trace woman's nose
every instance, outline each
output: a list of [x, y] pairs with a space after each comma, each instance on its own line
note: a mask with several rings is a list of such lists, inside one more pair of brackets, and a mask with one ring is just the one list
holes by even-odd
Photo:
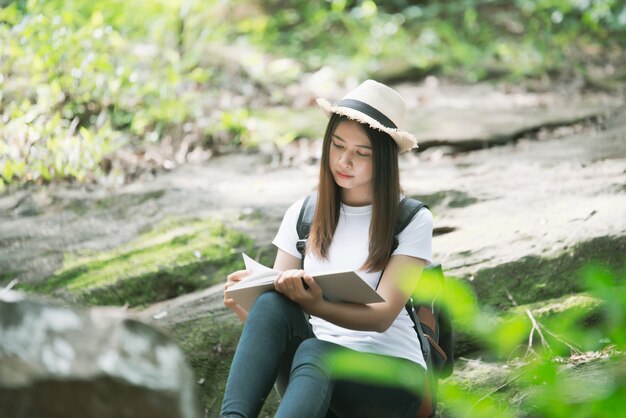
[[345, 151], [341, 153], [339, 160], [340, 164], [341, 164], [348, 167], [352, 166], [352, 157], [350, 156], [350, 152], [346, 151]]
[[347, 153], [344, 152], [339, 159], [339, 162], [342, 166], [347, 167], [351, 167], [352, 165], [352, 159], [351, 161], [349, 157], [348, 159]]

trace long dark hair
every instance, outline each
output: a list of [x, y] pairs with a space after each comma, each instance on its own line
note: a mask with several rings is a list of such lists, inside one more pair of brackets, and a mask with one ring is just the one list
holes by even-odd
[[[383, 270], [389, 261], [391, 247], [393, 242], [395, 221], [398, 214], [398, 207], [401, 190], [399, 179], [398, 150], [395, 141], [386, 133], [372, 128], [368, 125], [362, 124], [369, 139], [372, 150], [372, 189], [373, 201], [372, 218], [369, 234], [369, 255], [361, 269], [372, 272]], [[324, 137], [322, 154], [320, 166], [320, 176], [318, 194], [318, 199], [309, 238], [307, 244], [309, 249], [322, 258], [327, 258], [329, 250], [339, 218], [341, 199], [340, 189], [335, 182], [330, 169], [329, 153], [333, 133], [340, 123], [349, 119], [343, 116], [333, 113], [328, 123]]]

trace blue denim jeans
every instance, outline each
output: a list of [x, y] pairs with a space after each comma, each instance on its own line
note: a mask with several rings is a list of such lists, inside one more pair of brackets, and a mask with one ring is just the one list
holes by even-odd
[[[263, 404], [274, 384], [282, 397], [276, 416], [281, 418], [310, 417], [415, 417], [421, 398], [416, 392], [401, 387], [335, 377], [328, 356], [340, 350], [351, 351], [346, 348], [315, 338], [307, 319], [298, 305], [276, 292], [266, 292], [258, 298], [249, 314], [232, 363], [222, 404], [221, 417], [257, 417]], [[425, 381], [425, 372], [420, 366], [407, 360], [399, 360], [402, 364], [403, 373], [410, 373], [412, 380]]]

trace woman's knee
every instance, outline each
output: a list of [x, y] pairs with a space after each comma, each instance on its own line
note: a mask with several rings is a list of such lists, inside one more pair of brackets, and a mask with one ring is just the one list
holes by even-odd
[[321, 370], [325, 374], [330, 374], [331, 355], [337, 348], [337, 346], [331, 343], [315, 338], [311, 338], [302, 342], [297, 349], [292, 364], [292, 371], [302, 366], [313, 366]]
[[273, 311], [301, 311], [300, 307], [295, 303], [283, 295], [275, 291], [267, 291], [258, 296], [252, 308], [250, 313], [260, 310], [266, 315]]
[[300, 306], [278, 292], [273, 291], [269, 291], [260, 295], [256, 300], [249, 314], [247, 323], [255, 323], [259, 322], [281, 326], [281, 324], [288, 327], [288, 329], [293, 330], [299, 335], [303, 333], [302, 337], [305, 337], [306, 331], [310, 328]]

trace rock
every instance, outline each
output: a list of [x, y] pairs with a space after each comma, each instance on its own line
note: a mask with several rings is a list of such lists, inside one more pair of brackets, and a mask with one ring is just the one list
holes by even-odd
[[[504, 394], [517, 408], [521, 402], [524, 409], [531, 410], [539, 406], [542, 410], [517, 416], [545, 416], [545, 412], [556, 407], [574, 410], [581, 409], [592, 410], [594, 401], [605, 406], [614, 405], [621, 411], [620, 401], [613, 403], [607, 402], [612, 396], [619, 400], [626, 371], [626, 357], [620, 354], [610, 354], [599, 352], [590, 352], [579, 358], [573, 355], [565, 364], [548, 363], [544, 366], [552, 372], [549, 380], [539, 384], [532, 384], [534, 379], [542, 379], [540, 374], [532, 378], [528, 375], [533, 373], [528, 364], [539, 361], [533, 358], [514, 359], [506, 364], [496, 363], [480, 359], [459, 359], [455, 365], [455, 373], [450, 379], [445, 381], [446, 384], [456, 384], [479, 393]], [[617, 416], [603, 409], [604, 415], [595, 415], [582, 413], [578, 416]], [[559, 415], [555, 414], [547, 416], [566, 416], [561, 409]]]
[[376, 64], [376, 66], [372, 69], [371, 78], [387, 84], [405, 80], [418, 80], [427, 77], [430, 72], [433, 72], [431, 67], [427, 66], [421, 67], [416, 65], [405, 57], [396, 57], [383, 60]]
[[485, 84], [463, 86], [434, 84], [432, 80], [427, 80], [421, 85], [406, 83], [395, 86], [406, 100], [409, 114], [407, 121], [408, 130], [417, 135], [420, 151], [433, 147], [449, 146], [460, 151], [478, 150], [490, 146], [506, 144], [547, 127], [572, 125], [602, 116], [621, 105], [623, 98], [599, 93], [584, 95], [574, 91], [568, 91], [558, 95], [553, 92], [537, 93], [520, 90], [510, 92]]
[[[534, 375], [540, 378], [540, 384], [518, 384], [508, 392], [513, 404], [521, 400], [521, 405], [527, 412], [527, 416], [582, 416], [617, 417], [623, 415], [624, 384], [626, 377], [626, 357], [622, 354], [599, 352], [589, 352], [579, 356], [572, 356], [566, 363], [561, 366], [548, 365], [548, 370], [557, 371], [549, 376]], [[551, 415], [551, 412], [557, 410], [558, 412]]]
[[0, 294], [0, 406], [3, 416], [14, 418], [133, 417], [166, 417], [195, 418], [200, 416], [192, 370], [187, 364], [183, 353], [174, 342], [159, 331], [131, 317], [122, 310], [109, 308], [84, 310], [4, 289]]

